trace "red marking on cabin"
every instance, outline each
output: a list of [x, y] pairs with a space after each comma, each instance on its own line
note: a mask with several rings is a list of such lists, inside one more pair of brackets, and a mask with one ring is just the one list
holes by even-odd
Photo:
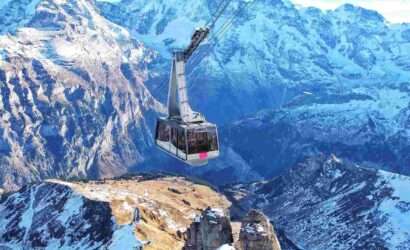
[[203, 160], [207, 158], [208, 157], [208, 153], [206, 152], [202, 152], [198, 154], [200, 155], [199, 156], [200, 160]]

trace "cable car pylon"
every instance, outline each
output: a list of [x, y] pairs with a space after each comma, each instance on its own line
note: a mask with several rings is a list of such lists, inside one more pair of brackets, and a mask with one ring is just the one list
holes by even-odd
[[203, 27], [195, 30], [192, 36], [190, 45], [184, 50], [173, 51], [173, 55], [169, 85], [168, 98], [168, 116], [158, 118], [156, 127], [155, 142], [160, 149], [182, 161], [192, 166], [201, 166], [207, 164], [209, 160], [219, 157], [219, 145], [216, 125], [207, 121], [201, 113], [193, 111], [189, 103], [187, 91], [185, 72], [186, 63], [198, 47], [207, 37], [210, 31], [209, 27]]

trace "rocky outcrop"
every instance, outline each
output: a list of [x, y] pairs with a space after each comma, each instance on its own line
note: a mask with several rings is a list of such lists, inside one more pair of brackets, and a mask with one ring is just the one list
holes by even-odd
[[261, 212], [255, 210], [251, 210], [245, 218], [243, 219], [239, 237], [239, 241], [237, 242], [236, 247], [239, 250], [280, 250], [281, 248], [278, 240], [275, 233], [272, 225], [267, 217]]
[[[75, 191], [89, 199], [109, 203], [114, 217], [117, 224], [124, 225], [129, 225], [132, 221], [136, 221], [136, 233], [137, 237], [144, 245], [149, 244], [148, 248], [152, 250], [167, 250], [182, 249], [185, 244], [186, 237], [184, 233], [191, 224], [195, 216], [200, 216], [202, 211], [209, 207], [217, 207], [222, 209], [226, 209], [230, 206], [230, 202], [222, 195], [210, 188], [201, 184], [195, 183], [183, 177], [176, 177], [166, 176], [162, 174], [157, 175], [145, 174], [144, 175], [130, 176], [113, 180], [80, 182], [69, 182], [58, 180], [49, 180], [54, 183], [58, 183], [62, 185], [71, 187]], [[117, 248], [120, 249], [131, 249], [129, 248]]]
[[229, 216], [226, 212], [221, 209], [208, 208], [200, 215], [202, 216], [197, 217], [186, 232], [187, 240], [183, 250], [214, 250], [219, 248], [219, 247], [233, 242], [232, 230], [230, 222]]
[[198, 217], [197, 217], [186, 232], [186, 243], [183, 250], [207, 250], [226, 249], [249, 250], [281, 250], [279, 242], [272, 226], [268, 218], [261, 212], [255, 210], [251, 210], [246, 217], [243, 218], [239, 236], [239, 240], [233, 237], [234, 233], [231, 225], [231, 221], [228, 214], [220, 209], [208, 208]]

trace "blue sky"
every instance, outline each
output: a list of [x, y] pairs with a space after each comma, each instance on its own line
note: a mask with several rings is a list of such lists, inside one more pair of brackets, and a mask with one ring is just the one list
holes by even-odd
[[343, 4], [348, 3], [359, 6], [369, 9], [375, 10], [382, 14], [388, 21], [393, 23], [410, 22], [410, 0], [290, 0], [295, 3], [302, 6], [313, 6], [318, 7], [322, 9], [334, 9]]

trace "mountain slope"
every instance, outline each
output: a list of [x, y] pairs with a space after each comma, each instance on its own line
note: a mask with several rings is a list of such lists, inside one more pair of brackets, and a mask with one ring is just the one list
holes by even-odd
[[3, 197], [0, 203], [0, 249], [61, 249], [119, 249], [115, 246], [122, 246], [130, 249], [133, 247], [141, 246], [141, 244], [135, 237], [133, 230], [130, 226], [117, 226], [112, 218], [111, 209], [108, 203], [100, 202], [89, 200], [73, 192], [70, 188], [54, 184], [41, 184], [33, 186], [28, 186], [16, 193]]
[[349, 159], [363, 166], [377, 168], [407, 175], [410, 173], [408, 152], [410, 145], [408, 140], [410, 133], [408, 124], [409, 112], [409, 105], [407, 95], [398, 91], [384, 89], [383, 94], [385, 100], [375, 99], [368, 95], [358, 93], [344, 96], [331, 96], [327, 98], [316, 95], [309, 95], [300, 98], [290, 105], [279, 110], [264, 111], [225, 127], [220, 131], [224, 139], [223, 144], [233, 153], [225, 155], [218, 165], [220, 170], [229, 167], [229, 162], [235, 161], [238, 154], [242, 159], [242, 165], [251, 172], [267, 177], [271, 177], [279, 174], [305, 157], [317, 155], [319, 153], [332, 154]]
[[0, 45], [1, 49], [0, 66], [1, 99], [0, 142], [0, 183], [8, 189], [13, 189], [31, 180], [36, 180], [51, 176], [84, 176], [95, 178], [124, 174], [131, 167], [139, 164], [145, 160], [147, 151], [152, 147], [151, 130], [155, 114], [162, 109], [143, 84], [147, 70], [146, 65], [151, 59], [153, 52], [147, 49], [140, 43], [131, 38], [126, 30], [108, 21], [99, 14], [92, 1], [56, 1], [51, 0], [35, 1], [20, 0], [7, 2], [1, 6], [1, 13], [8, 13], [0, 25]]
[[301, 249], [407, 249], [410, 242], [410, 226], [406, 220], [410, 214], [410, 198], [406, 191], [410, 185], [410, 179], [407, 177], [383, 171], [362, 168], [347, 161], [343, 161], [334, 157], [325, 157], [321, 156], [308, 159], [294, 167], [281, 176], [269, 181], [235, 185], [227, 190], [228, 196], [232, 198], [236, 207], [233, 211], [240, 214], [252, 208], [262, 209], [270, 218], [278, 229], [284, 232], [287, 238]]
[[[0, 249], [11, 249], [109, 249], [133, 249], [132, 246], [145, 245], [143, 249], [160, 250], [168, 250], [181, 249], [184, 245], [186, 239], [183, 234], [196, 216], [209, 206], [225, 210], [230, 206], [229, 201], [223, 196], [207, 186], [193, 182], [181, 177], [159, 176], [138, 176], [113, 180], [78, 182], [70, 182], [52, 179], [44, 183], [27, 186], [17, 192], [5, 194], [0, 201]], [[134, 211], [138, 211], [138, 217]]]

